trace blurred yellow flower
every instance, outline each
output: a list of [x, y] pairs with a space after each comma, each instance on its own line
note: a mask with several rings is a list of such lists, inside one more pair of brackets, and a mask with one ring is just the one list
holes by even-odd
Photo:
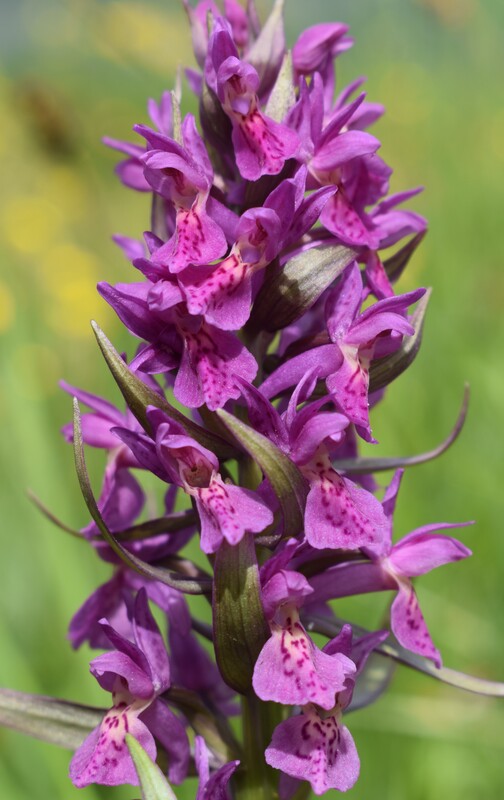
[[19, 196], [12, 199], [4, 208], [1, 220], [3, 234], [7, 243], [15, 250], [26, 255], [39, 253], [45, 250], [58, 236], [64, 221], [61, 208], [44, 196]]

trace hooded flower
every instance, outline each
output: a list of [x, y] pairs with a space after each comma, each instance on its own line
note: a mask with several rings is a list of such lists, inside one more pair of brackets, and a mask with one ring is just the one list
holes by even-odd
[[[265, 753], [267, 763], [293, 778], [309, 781], [315, 794], [321, 795], [330, 789], [346, 791], [354, 785], [359, 775], [360, 761], [351, 733], [342, 721], [343, 713], [351, 701], [356, 681], [374, 647], [386, 638], [387, 633], [382, 631], [370, 634], [358, 640], [352, 645], [352, 633], [350, 625], [345, 625], [338, 636], [324, 647], [324, 653], [347, 659], [354, 668], [347, 673], [344, 687], [337, 695], [330, 710], [325, 711], [311, 702], [304, 706], [301, 714], [289, 718], [278, 725], [274, 731], [272, 740]], [[285, 800], [293, 794], [294, 785], [280, 782], [280, 797]], [[283, 786], [287, 786], [287, 791], [282, 791]]]
[[288, 247], [313, 226], [326, 202], [331, 190], [323, 189], [315, 192], [305, 198], [307, 168], [300, 167], [293, 178], [284, 180], [269, 194], [260, 208], [248, 208], [240, 218], [236, 230], [236, 240], [229, 255], [223, 261], [204, 267], [193, 267], [186, 270], [179, 276], [179, 284], [185, 296], [190, 314], [203, 314], [207, 322], [225, 330], [237, 330], [245, 324], [249, 317], [254, 294], [253, 277], [267, 266]]
[[154, 285], [147, 281], [139, 284], [118, 284], [113, 287], [105, 283], [98, 284], [98, 291], [114, 309], [120, 318], [132, 333], [149, 343], [141, 347], [131, 366], [142, 372], [157, 374], [177, 369], [174, 387], [176, 399], [187, 407], [195, 408], [205, 404], [212, 410], [222, 407], [228, 400], [239, 396], [238, 378], [253, 380], [257, 371], [257, 362], [236, 336], [207, 323], [202, 317], [192, 316], [185, 311], [182, 294], [178, 287], [167, 281], [160, 281]]
[[324, 398], [307, 404], [298, 411], [297, 406], [310, 394], [314, 387], [317, 369], [313, 367], [303, 378], [292, 395], [286, 412], [280, 417], [275, 407], [268, 402], [262, 392], [242, 383], [252, 424], [292, 458], [308, 481], [309, 488], [304, 517], [306, 541], [315, 549], [340, 548], [351, 550], [374, 545], [379, 546], [386, 526], [386, 519], [380, 503], [370, 492], [337, 472], [332, 465], [331, 457], [343, 442], [349, 422], [346, 416], [336, 412], [323, 410], [331, 398]]
[[306, 579], [297, 572], [280, 569], [271, 576], [262, 590], [263, 603], [270, 622], [271, 635], [260, 652], [254, 669], [253, 682], [254, 691], [264, 701], [272, 700], [287, 705], [303, 705], [307, 703], [315, 703], [322, 708], [331, 709], [334, 705], [336, 694], [344, 688], [346, 679], [355, 669], [353, 663], [343, 655], [328, 655], [316, 647], [306, 632], [299, 618], [299, 609], [304, 599], [312, 590]]
[[329, 292], [326, 302], [326, 321], [328, 337], [331, 343], [318, 346], [290, 359], [276, 370], [261, 386], [261, 390], [266, 397], [272, 397], [302, 378], [308, 369], [315, 369], [318, 378], [326, 378], [327, 387], [335, 403], [366, 439], [372, 441], [368, 408], [369, 366], [380, 344], [380, 356], [399, 347], [402, 335], [413, 335], [414, 329], [405, 315], [406, 309], [423, 296], [425, 290], [421, 289], [377, 302], [359, 314], [363, 298], [362, 276], [357, 264], [353, 263], [345, 271], [336, 287]]
[[269, 118], [261, 111], [257, 94], [261, 80], [256, 70], [251, 64], [241, 61], [227, 26], [222, 17], [215, 20], [213, 32], [209, 42], [205, 73], [207, 83], [217, 96], [232, 125], [232, 140], [238, 169], [242, 177], [251, 181], [256, 181], [263, 175], [275, 175], [281, 171], [287, 159], [294, 157], [299, 147], [299, 139], [294, 130]]
[[411, 579], [442, 565], [458, 561], [471, 555], [471, 551], [457, 539], [437, 533], [437, 531], [461, 527], [472, 523], [436, 523], [418, 528], [395, 544], [392, 543], [392, 518], [403, 471], [398, 469], [384, 496], [383, 507], [388, 523], [384, 537], [378, 547], [364, 548], [364, 553], [370, 558], [370, 562], [359, 562], [340, 564], [311, 579], [311, 583], [314, 590], [313, 599], [319, 602], [332, 598], [383, 590], [395, 590], [397, 594], [391, 608], [391, 628], [399, 643], [409, 650], [432, 660], [437, 666], [441, 666], [441, 657], [430, 636]]
[[159, 134], [144, 126], [136, 126], [136, 131], [146, 138], [149, 147], [142, 157], [145, 177], [154, 191], [171, 203], [175, 213], [175, 229], [171, 238], [152, 255], [154, 263], [164, 266], [168, 273], [177, 273], [191, 264], [204, 264], [208, 261], [221, 257], [227, 249], [227, 241], [222, 229], [207, 212], [207, 202], [213, 182], [213, 169], [204, 143], [197, 130], [194, 117], [187, 114], [182, 125], [182, 136], [183, 144]]
[[170, 674], [168, 658], [163, 640], [148, 606], [145, 590], [140, 590], [136, 599], [133, 614], [134, 642], [129, 641], [115, 631], [106, 620], [102, 620], [103, 630], [114, 649], [91, 661], [90, 669], [102, 688], [112, 693], [113, 704], [101, 723], [86, 739], [74, 754], [70, 766], [70, 778], [79, 789], [94, 782], [111, 786], [126, 783], [138, 785], [138, 778], [125, 741], [125, 734], [129, 733], [136, 738], [152, 759], [156, 757], [155, 736], [165, 749], [169, 759], [168, 776], [173, 783], [180, 783], [188, 772], [189, 746], [183, 725], [159, 696], [170, 687]]
[[149, 416], [155, 430], [155, 443], [145, 435], [132, 435], [126, 430], [117, 429], [118, 435], [125, 440], [143, 464], [161, 478], [180, 487], [193, 498], [200, 518], [201, 532], [201, 547], [204, 553], [215, 553], [225, 538], [230, 544], [239, 543], [246, 531], [260, 532], [273, 521], [273, 514], [256, 492], [225, 482], [219, 472], [219, 462], [215, 455], [186, 434], [181, 427], [156, 409], [151, 409]]

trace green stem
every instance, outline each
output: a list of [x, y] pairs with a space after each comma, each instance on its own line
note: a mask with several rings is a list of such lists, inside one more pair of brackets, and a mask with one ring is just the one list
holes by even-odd
[[271, 740], [272, 733], [277, 724], [281, 721], [282, 713], [282, 707], [278, 704], [260, 701], [252, 692], [242, 698], [243, 751], [244, 755], [242, 767], [236, 778], [236, 800], [275, 800], [278, 796], [277, 788], [278, 784], [279, 772], [268, 766], [265, 761], [264, 752]]

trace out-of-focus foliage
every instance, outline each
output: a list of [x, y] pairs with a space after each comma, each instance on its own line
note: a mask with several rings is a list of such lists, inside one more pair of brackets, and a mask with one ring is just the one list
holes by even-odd
[[[110, 241], [113, 231], [137, 237], [149, 225], [146, 199], [122, 189], [112, 172], [116, 157], [99, 144], [102, 133], [126, 139], [133, 122], [145, 121], [145, 100], [172, 86], [177, 64], [186, 62], [191, 45], [184, 16], [177, 2], [70, 0], [0, 2], [0, 166], [0, 338], [1, 504], [0, 684], [101, 705], [105, 698], [88, 674], [89, 651], [74, 654], [64, 640], [69, 617], [108, 571], [83, 545], [49, 526], [24, 496], [28, 485], [68, 523], [79, 527], [88, 520], [74, 478], [71, 453], [57, 431], [71, 416], [70, 399], [56, 388], [60, 377], [116, 400], [118, 394], [98, 354], [88, 323], [94, 316], [117, 346], [128, 346], [111, 312], [94, 291], [96, 280], [133, 280], [131, 269]], [[364, 70], [370, 99], [385, 103], [388, 112], [377, 128], [384, 156], [396, 169], [393, 188], [398, 190], [422, 183], [427, 189], [415, 205], [430, 220], [430, 231], [398, 287], [404, 292], [420, 284], [434, 286], [421, 353], [411, 370], [397, 381], [372, 417], [381, 455], [408, 454], [433, 445], [446, 434], [455, 418], [465, 379], [473, 385], [469, 419], [461, 440], [442, 460], [411, 471], [405, 478], [398, 511], [398, 534], [433, 520], [478, 520], [462, 536], [476, 556], [453, 571], [448, 567], [424, 578], [420, 589], [423, 609], [447, 665], [488, 677], [504, 678], [502, 493], [504, 433], [504, 373], [502, 369], [504, 284], [501, 237], [504, 158], [504, 109], [502, 97], [504, 6], [497, 0], [403, 0], [343, 2], [290, 0], [285, 11], [290, 42], [305, 25], [337, 17], [350, 23], [358, 44], [338, 61], [340, 86]], [[348, 797], [420, 800], [498, 800], [504, 784], [503, 705], [437, 686], [424, 677], [398, 670], [392, 689], [375, 707], [356, 713], [350, 721], [362, 761], [362, 776]], [[0, 796], [13, 800], [131, 798], [136, 790], [73, 789], [66, 776], [69, 753], [0, 730]], [[380, 622], [381, 598], [341, 602], [337, 610], [361, 623]], [[182, 105], [187, 110], [192, 102], [187, 90]], [[183, 800], [193, 796], [190, 789], [177, 794]]]

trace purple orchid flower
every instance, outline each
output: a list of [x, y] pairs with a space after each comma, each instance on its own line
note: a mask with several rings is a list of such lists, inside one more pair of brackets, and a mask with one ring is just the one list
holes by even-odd
[[288, 159], [295, 157], [299, 147], [299, 139], [294, 130], [269, 118], [261, 111], [257, 94], [259, 89], [260, 79], [256, 70], [251, 64], [241, 61], [226, 22], [221, 18], [216, 18], [210, 39], [205, 67], [205, 77], [208, 84], [218, 97], [225, 113], [230, 119], [232, 126], [232, 141], [235, 153], [236, 163], [241, 176], [247, 180], [256, 181], [263, 175], [274, 175], [279, 173]]
[[262, 590], [263, 602], [269, 620], [271, 635], [260, 652], [254, 669], [253, 686], [255, 693], [264, 701], [273, 701], [288, 705], [304, 705], [308, 703], [315, 703], [322, 708], [331, 709], [334, 705], [336, 694], [344, 688], [346, 679], [355, 669], [353, 663], [346, 657], [338, 654], [328, 655], [316, 647], [306, 632], [299, 618], [299, 609], [304, 599], [312, 590], [307, 580], [299, 573], [282, 569], [272, 575]]
[[132, 362], [132, 367], [143, 372], [158, 374], [177, 369], [174, 390], [177, 400], [187, 407], [196, 408], [205, 403], [212, 410], [222, 407], [229, 399], [238, 398], [240, 392], [237, 379], [253, 380], [257, 372], [257, 362], [235, 335], [206, 323], [203, 318], [189, 315], [185, 311], [180, 289], [167, 281], [157, 283], [118, 284], [114, 287], [102, 282], [98, 286], [99, 292], [114, 309], [120, 318], [132, 333], [148, 342]]
[[347, 417], [336, 412], [321, 411], [331, 398], [324, 398], [306, 405], [301, 410], [297, 410], [298, 403], [311, 393], [316, 379], [316, 369], [312, 369], [302, 379], [293, 393], [286, 412], [281, 416], [260, 391], [244, 384], [242, 390], [248, 406], [250, 419], [255, 428], [269, 438], [297, 464], [310, 485], [304, 517], [306, 541], [316, 549], [334, 548], [355, 549], [381, 543], [387, 523], [381, 504], [367, 489], [358, 487], [355, 483], [339, 474], [331, 464], [331, 455], [343, 442], [349, 422]]
[[386, 355], [385, 344], [391, 352], [399, 346], [402, 335], [413, 335], [414, 329], [404, 314], [407, 308], [423, 296], [425, 288], [377, 302], [359, 315], [363, 294], [362, 276], [355, 262], [346, 269], [337, 286], [328, 294], [326, 302], [326, 325], [331, 344], [325, 344], [296, 356], [277, 369], [261, 386], [261, 390], [266, 397], [274, 396], [302, 378], [308, 369], [316, 368], [318, 378], [326, 378], [327, 387], [333, 400], [351, 422], [355, 424], [360, 434], [372, 442], [368, 406], [369, 366], [380, 344], [380, 356]]
[[174, 482], [178, 482], [194, 500], [200, 517], [201, 529], [201, 549], [207, 553], [215, 553], [225, 538], [231, 545], [240, 541], [246, 531], [259, 532], [273, 522], [273, 515], [262, 499], [253, 491], [224, 482], [219, 472], [219, 463], [215, 455], [183, 433], [179, 426], [171, 422], [161, 421], [161, 415], [157, 411], [150, 413], [150, 419], [156, 420], [156, 452], [167, 473]]
[[70, 776], [75, 786], [83, 787], [95, 782], [110, 786], [126, 783], [138, 785], [137, 774], [125, 743], [125, 734], [129, 733], [136, 738], [152, 759], [156, 757], [155, 736], [165, 749], [169, 758], [168, 776], [173, 783], [180, 783], [187, 775], [189, 756], [189, 746], [183, 725], [160, 697], [170, 686], [170, 673], [168, 657], [162, 637], [149, 609], [145, 592], [141, 589], [136, 598], [133, 614], [134, 642], [129, 641], [114, 630], [104, 618], [101, 623], [105, 634], [115, 649], [96, 658], [91, 662], [90, 669], [102, 688], [112, 693], [113, 705], [100, 724], [86, 739], [74, 754], [70, 766]]
[[[387, 632], [372, 633], [358, 640], [352, 646], [352, 633], [350, 625], [345, 625], [338, 636], [324, 647], [323, 653], [347, 659], [354, 668], [347, 673], [344, 687], [337, 695], [331, 709], [325, 712], [314, 703], [305, 704], [300, 715], [291, 717], [279, 724], [273, 734], [272, 740], [265, 753], [267, 763], [292, 778], [309, 781], [315, 794], [320, 796], [330, 789], [346, 791], [354, 785], [359, 775], [360, 763], [354, 741], [349, 730], [342, 722], [343, 711], [350, 705], [356, 681], [374, 647], [386, 638]], [[297, 787], [292, 781], [280, 781], [280, 797], [285, 800], [291, 797]]]
[[393, 546], [392, 541], [392, 518], [402, 477], [404, 470], [398, 470], [384, 496], [383, 506], [388, 522], [386, 533], [379, 547], [363, 548], [364, 553], [370, 558], [370, 562], [345, 563], [329, 569], [324, 573], [311, 579], [311, 584], [314, 590], [313, 599], [319, 602], [327, 599], [383, 590], [393, 590], [398, 593], [391, 607], [391, 628], [399, 643], [409, 650], [432, 660], [437, 666], [441, 667], [441, 657], [430, 636], [411, 579], [442, 565], [458, 561], [471, 555], [471, 551], [463, 544], [454, 538], [437, 533], [437, 531], [462, 527], [473, 523], [436, 523], [416, 529]]
[[204, 143], [197, 131], [194, 117], [187, 114], [182, 125], [183, 145], [144, 126], [135, 126], [135, 130], [146, 138], [149, 148], [142, 156], [145, 177], [152, 189], [172, 204], [175, 210], [175, 230], [172, 237], [154, 253], [153, 260], [164, 267], [168, 273], [177, 273], [191, 264], [204, 264], [223, 255], [227, 248], [226, 238], [221, 228], [207, 212], [206, 205], [213, 182], [213, 168]]
[[180, 487], [193, 499], [200, 517], [201, 533], [201, 547], [204, 553], [215, 553], [225, 538], [230, 544], [237, 544], [246, 532], [260, 532], [273, 522], [273, 515], [270, 509], [257, 493], [224, 481], [219, 472], [219, 462], [215, 455], [186, 434], [180, 426], [157, 409], [151, 409], [147, 413], [155, 431], [155, 442], [144, 434], [134, 434], [124, 429], [116, 429], [117, 433], [131, 448], [141, 463], [164, 480]]
[[[253, 277], [271, 263], [282, 250], [288, 247], [314, 225], [332, 189], [322, 188], [305, 199], [306, 169], [301, 167], [293, 178], [281, 182], [266, 199], [262, 207], [249, 209], [240, 218], [236, 233], [237, 238], [229, 255], [222, 262], [204, 267], [187, 268], [179, 277], [179, 284], [185, 296], [190, 314], [202, 314], [208, 322], [225, 330], [236, 330], [242, 327], [249, 318], [253, 297]], [[287, 226], [282, 220], [289, 220]]]

